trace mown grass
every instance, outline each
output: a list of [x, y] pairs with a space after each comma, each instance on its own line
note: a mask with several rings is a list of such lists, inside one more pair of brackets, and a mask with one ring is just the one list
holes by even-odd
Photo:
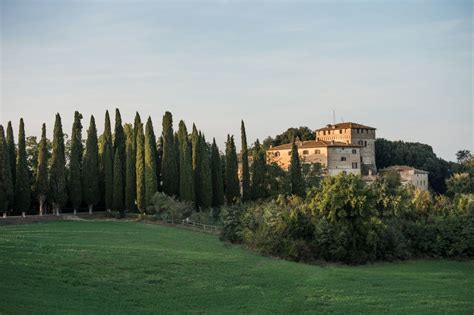
[[442, 260], [401, 262], [359, 266], [313, 266], [264, 257], [235, 246], [220, 242], [216, 236], [176, 228], [128, 222], [100, 221], [65, 221], [49, 223], [0, 227], [0, 314], [22, 313], [190, 313], [300, 313], [304, 312], [333, 313], [461, 313], [472, 314], [474, 310], [474, 263]]

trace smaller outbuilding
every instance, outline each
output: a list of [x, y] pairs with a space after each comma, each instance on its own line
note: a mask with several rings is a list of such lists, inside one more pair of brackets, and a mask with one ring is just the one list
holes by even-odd
[[429, 172], [422, 170], [417, 169], [413, 167], [403, 165], [401, 166], [397, 165], [395, 166], [391, 166], [378, 171], [381, 175], [385, 172], [398, 172], [401, 180], [401, 184], [404, 185], [410, 184], [414, 186], [423, 190], [428, 190], [428, 178]]

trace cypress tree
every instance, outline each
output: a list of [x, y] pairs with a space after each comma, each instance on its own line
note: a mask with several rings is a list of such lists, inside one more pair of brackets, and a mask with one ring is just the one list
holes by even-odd
[[8, 157], [7, 158], [9, 163], [12, 185], [12, 194], [10, 195], [9, 206], [10, 210], [13, 210], [15, 207], [15, 188], [14, 190], [16, 179], [16, 148], [14, 139], [14, 135], [11, 121], [9, 121], [7, 126], [6, 137], [7, 153]]
[[145, 169], [145, 198], [146, 206], [150, 205], [152, 201], [152, 198], [158, 190], [158, 186], [156, 173], [157, 173], [156, 169], [157, 165], [156, 158], [156, 140], [153, 128], [151, 117], [149, 117], [146, 124], [145, 129], [145, 149], [144, 153]]
[[99, 165], [98, 146], [97, 131], [94, 116], [91, 116], [90, 121], [89, 128], [87, 132], [86, 148], [85, 150], [83, 164], [83, 188], [84, 200], [87, 204], [89, 209], [89, 214], [92, 214], [93, 206], [97, 204], [100, 200], [99, 177]]
[[290, 175], [291, 189], [291, 193], [300, 196], [305, 196], [305, 186], [302, 175], [297, 145], [293, 139], [290, 164]]
[[236, 202], [240, 197], [240, 188], [238, 176], [238, 163], [237, 158], [236, 149], [233, 136], [228, 135], [226, 146], [226, 193], [227, 204], [232, 204]]
[[8, 210], [8, 190], [12, 189], [10, 164], [8, 158], [8, 149], [5, 137], [4, 129], [2, 125], [0, 125], [0, 212], [2, 212], [5, 218]]
[[27, 163], [26, 148], [25, 132], [23, 119], [21, 118], [20, 120], [18, 142], [18, 147], [16, 165], [16, 182], [15, 186], [16, 206], [17, 210], [21, 213], [25, 212], [29, 210], [30, 202], [30, 183], [29, 172]]
[[6, 204], [5, 205], [6, 209], [3, 212], [4, 217], [6, 217], [8, 210], [12, 209], [14, 201], [14, 186], [11, 171], [11, 167], [8, 144], [5, 137], [3, 126], [0, 125], [0, 146], [2, 146], [3, 154], [1, 158], [3, 162], [0, 161], [0, 170], [2, 173], [0, 174], [3, 185], [6, 201], [5, 199]]
[[201, 179], [200, 186], [200, 197], [201, 207], [204, 209], [210, 208], [212, 205], [212, 201], [213, 199], [212, 194], [213, 190], [212, 185], [212, 178], [210, 162], [210, 156], [209, 147], [205, 139], [204, 135], [201, 135], [200, 140], [201, 153], [200, 158], [201, 163], [200, 172], [201, 170], [200, 179]]
[[11, 121], [9, 121], [7, 126], [6, 137], [7, 148], [9, 157], [11, 172], [13, 185], [15, 185], [16, 179], [16, 148], [14, 138], [14, 134], [12, 125]]
[[105, 181], [104, 187], [105, 185], [105, 193], [104, 200], [107, 211], [111, 210], [113, 206], [113, 198], [114, 176], [114, 168], [113, 159], [114, 159], [112, 150], [113, 150], [111, 145], [105, 145], [104, 161], [105, 163], [104, 167]]
[[113, 206], [112, 206], [114, 210], [119, 212], [121, 217], [125, 216], [124, 215], [124, 201], [123, 190], [124, 192], [123, 183], [123, 172], [122, 168], [123, 164], [121, 160], [121, 155], [118, 147], [114, 154], [114, 163], [113, 194]]
[[[121, 115], [119, 110], [117, 107], [115, 117], [114, 142], [113, 146], [114, 158], [114, 183], [116, 175], [115, 162], [115, 154], [120, 154], [119, 160], [121, 164], [121, 169], [120, 173], [122, 177], [120, 181], [122, 185], [122, 194], [121, 199], [124, 200], [125, 187], [124, 182], [125, 184], [125, 173], [126, 151], [126, 147], [124, 131], [122, 123]], [[119, 191], [115, 191], [115, 185], [114, 187], [113, 194], [115, 199]]]
[[242, 172], [242, 199], [244, 202], [250, 200], [251, 195], [250, 182], [249, 160], [248, 159], [248, 149], [246, 133], [244, 122], [242, 119], [241, 124], [241, 138], [242, 146], [241, 150]]
[[69, 191], [70, 199], [75, 215], [82, 202], [82, 156], [83, 152], [82, 137], [82, 126], [81, 122], [82, 116], [77, 110], [74, 115], [74, 121], [71, 134], [71, 150], [69, 168]]
[[177, 155], [175, 151], [174, 137], [173, 126], [172, 114], [169, 112], [165, 112], [162, 123], [163, 129], [163, 149], [162, 166], [161, 170], [163, 185], [163, 192], [171, 196], [177, 196], [179, 192], [179, 176], [178, 163], [179, 163]]
[[195, 205], [197, 209], [201, 206], [200, 193], [201, 173], [200, 168], [201, 170], [201, 150], [200, 139], [198, 131], [194, 123], [193, 125], [193, 129], [191, 137], [192, 153], [192, 158], [193, 178], [194, 192], [195, 196], [194, 197]]
[[254, 146], [253, 154], [252, 173], [251, 192], [251, 196], [253, 200], [267, 197], [266, 179], [267, 175], [266, 154], [264, 148], [260, 145], [258, 138]]
[[136, 129], [136, 202], [138, 210], [143, 214], [146, 210], [146, 203], [145, 180], [145, 154], [143, 126], [140, 122]]
[[161, 172], [162, 166], [163, 148], [162, 144], [163, 140], [162, 136], [160, 136], [156, 143], [156, 168], [158, 191], [161, 192], [163, 191], [162, 186], [162, 176]]
[[53, 137], [52, 152], [50, 174], [50, 194], [55, 213], [59, 215], [60, 208], [67, 202], [68, 194], [67, 196], [66, 181], [65, 154], [64, 135], [62, 129], [61, 117], [58, 112], [56, 115]]
[[48, 180], [48, 162], [49, 154], [47, 145], [46, 130], [46, 126], [44, 123], [42, 126], [42, 132], [41, 139], [39, 144], [38, 153], [38, 164], [36, 173], [35, 186], [35, 191], [36, 197], [39, 203], [39, 216], [43, 215], [44, 211], [44, 204], [46, 200], [48, 193], [49, 189]]
[[135, 211], [135, 185], [136, 187], [135, 178], [135, 160], [134, 153], [135, 149], [134, 147], [135, 142], [133, 138], [134, 132], [131, 127], [127, 124], [125, 129], [126, 139], [126, 163], [125, 186], [125, 209], [131, 211]]
[[180, 194], [181, 200], [190, 201], [194, 201], [195, 196], [194, 187], [193, 177], [192, 156], [192, 150], [191, 145], [189, 141], [187, 128], [184, 121], [180, 121], [179, 126], [178, 138], [179, 142], [179, 158], [180, 166], [179, 164], [180, 178]]
[[113, 190], [113, 148], [111, 127], [110, 116], [107, 110], [105, 116], [104, 131], [101, 138], [100, 165], [99, 172], [100, 170], [101, 190], [101, 197], [108, 212], [112, 208]]
[[222, 164], [218, 148], [216, 143], [214, 138], [211, 150], [211, 167], [212, 189], [212, 207], [219, 207], [224, 204], [224, 194], [222, 172]]

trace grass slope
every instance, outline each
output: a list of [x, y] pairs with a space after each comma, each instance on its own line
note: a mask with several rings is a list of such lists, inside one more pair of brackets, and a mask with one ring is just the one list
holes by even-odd
[[0, 227], [0, 313], [148, 313], [152, 312], [169, 313], [197, 312], [218, 313], [284, 313], [307, 312], [370, 313], [474, 313], [474, 263], [448, 261], [416, 261], [359, 266], [314, 266], [289, 262], [260, 256], [240, 248], [222, 243], [214, 236], [182, 229], [128, 222], [94, 221], [71, 221]]

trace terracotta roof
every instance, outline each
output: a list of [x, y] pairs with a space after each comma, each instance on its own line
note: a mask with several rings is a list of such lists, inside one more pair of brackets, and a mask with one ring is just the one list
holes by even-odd
[[390, 166], [380, 170], [380, 172], [389, 171], [399, 171], [397, 172], [409, 171], [414, 170], [416, 174], [417, 173], [425, 174], [429, 174], [429, 172], [422, 170], [417, 169], [413, 167], [405, 165], [393, 165], [395, 166]]
[[[318, 140], [320, 141], [312, 140], [308, 140], [310, 141], [306, 141], [296, 142], [298, 149], [310, 148], [327, 147], [363, 147], [360, 145], [343, 143], [343, 142], [332, 141], [328, 141]], [[279, 150], [290, 150], [293, 144], [289, 143], [288, 144], [284, 144], [270, 148], [266, 151]]]
[[333, 125], [331, 124], [326, 125], [328, 126], [315, 130], [318, 131], [330, 130], [339, 129], [367, 129], [376, 130], [376, 128], [371, 127], [356, 123], [350, 122], [345, 122], [341, 123], [338, 123]]

